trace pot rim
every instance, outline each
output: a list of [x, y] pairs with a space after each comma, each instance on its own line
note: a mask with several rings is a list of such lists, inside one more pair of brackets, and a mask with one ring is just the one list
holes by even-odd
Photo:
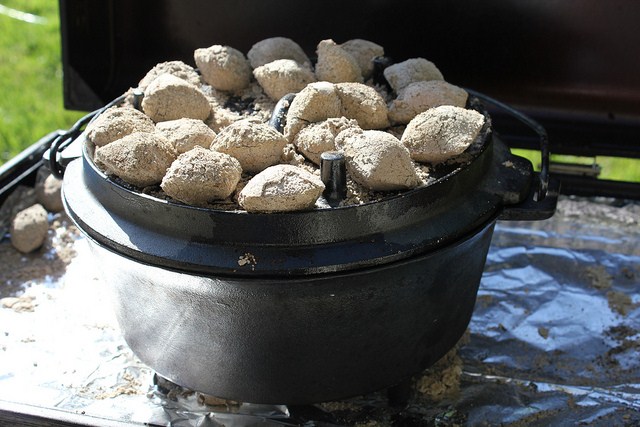
[[100, 169], [93, 160], [93, 153], [95, 149], [86, 137], [86, 132], [82, 133], [79, 137], [82, 141], [82, 155], [94, 173], [106, 181], [135, 197], [141, 197], [153, 202], [184, 209], [192, 209], [197, 211], [212, 212], [223, 214], [247, 214], [261, 216], [279, 216], [296, 215], [328, 209], [332, 210], [355, 209], [365, 205], [376, 204], [408, 196], [414, 193], [426, 191], [431, 187], [453, 178], [479, 157], [489, 147], [489, 142], [492, 137], [492, 124], [490, 115], [480, 100], [475, 96], [469, 95], [466, 108], [475, 110], [483, 115], [485, 119], [482, 128], [472, 143], [460, 154], [440, 164], [430, 166], [435, 169], [444, 169], [444, 172], [438, 172], [438, 177], [424, 185], [405, 190], [390, 191], [389, 193], [395, 193], [381, 198], [357, 204], [316, 207], [311, 209], [294, 211], [260, 212], [248, 212], [243, 209], [219, 209], [190, 205], [171, 198], [163, 199], [143, 192], [121, 179], [115, 179]]
[[130, 190], [106, 176], [93, 162], [86, 144], [82, 160], [70, 163], [64, 176], [63, 191], [66, 211], [83, 232], [106, 247], [149, 264], [159, 265], [206, 274], [288, 276], [346, 271], [389, 262], [434, 250], [459, 238], [499, 214], [505, 204], [517, 203], [527, 197], [533, 172], [529, 161], [514, 155], [492, 134], [490, 116], [479, 104], [487, 119], [479, 137], [481, 142], [467, 163], [457, 165], [431, 184], [396, 194], [378, 201], [349, 206], [291, 212], [255, 213], [207, 209], [172, 202]]

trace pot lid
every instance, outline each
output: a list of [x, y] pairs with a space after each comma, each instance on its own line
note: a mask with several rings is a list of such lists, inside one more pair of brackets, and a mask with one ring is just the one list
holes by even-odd
[[486, 115], [485, 125], [467, 154], [465, 163], [449, 165], [438, 171], [439, 176], [433, 183], [380, 200], [359, 205], [294, 212], [260, 213], [215, 210], [188, 206], [137, 192], [108, 177], [94, 165], [86, 145], [82, 159], [71, 162], [65, 170], [63, 192], [67, 211], [83, 232], [100, 245], [141, 262], [195, 273], [274, 276], [327, 273], [379, 265], [437, 249], [468, 235], [496, 218], [504, 205], [519, 203], [528, 196], [533, 173], [530, 162], [511, 154], [500, 140], [492, 136], [490, 118], [476, 99], [474, 106]]

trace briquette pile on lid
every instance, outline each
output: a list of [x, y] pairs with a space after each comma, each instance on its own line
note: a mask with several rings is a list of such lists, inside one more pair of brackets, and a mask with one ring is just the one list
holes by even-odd
[[[186, 204], [217, 209], [239, 209], [251, 212], [270, 212], [326, 208], [326, 204], [318, 203], [324, 189], [318, 166], [322, 152], [337, 151], [345, 155], [349, 193], [342, 206], [377, 199], [429, 184], [428, 168], [459, 156], [475, 141], [484, 123], [484, 115], [465, 107], [468, 96], [465, 90], [447, 82], [435, 64], [422, 57], [411, 58], [388, 67], [383, 72], [387, 85], [374, 79], [374, 59], [384, 55], [384, 48], [372, 41], [355, 39], [339, 44], [330, 38], [317, 44], [315, 65], [297, 43], [285, 37], [274, 37], [257, 42], [246, 54], [230, 46], [216, 45], [195, 49], [194, 57], [195, 68], [181, 61], [168, 61], [156, 65], [139, 82], [138, 89], [144, 91], [140, 111], [133, 108], [131, 97], [122, 105], [108, 109], [87, 127], [86, 137], [95, 148], [94, 162], [109, 176], [148, 194]], [[282, 132], [268, 124], [277, 100], [290, 93], [297, 94], [287, 106], [286, 122]]]

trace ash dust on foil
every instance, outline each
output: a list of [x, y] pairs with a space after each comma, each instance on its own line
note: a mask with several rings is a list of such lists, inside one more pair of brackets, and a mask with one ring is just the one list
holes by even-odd
[[640, 204], [561, 197], [555, 217], [543, 222], [498, 222], [467, 337], [441, 361], [413, 381], [411, 394], [406, 404], [390, 405], [385, 392], [300, 408], [281, 405], [258, 405], [220, 400], [161, 381], [133, 355], [122, 338], [108, 302], [107, 289], [95, 273], [96, 266], [85, 241], [61, 215], [52, 221], [48, 244], [29, 256], [17, 253], [6, 238], [0, 243], [1, 271], [0, 298], [21, 298], [22, 310], [5, 303], [0, 309], [0, 401], [20, 403], [119, 421], [182, 426], [227, 426], [270, 425], [274, 426], [507, 425], [634, 425], [640, 423], [640, 359], [640, 246]]

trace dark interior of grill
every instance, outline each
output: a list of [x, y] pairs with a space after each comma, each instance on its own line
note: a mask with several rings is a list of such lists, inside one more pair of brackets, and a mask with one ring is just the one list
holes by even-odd
[[[278, 35], [294, 39], [312, 56], [319, 40], [330, 38], [340, 42], [353, 38], [369, 39], [383, 46], [387, 55], [398, 61], [420, 55], [434, 62], [451, 83], [479, 91], [517, 107], [542, 123], [548, 130], [554, 153], [639, 157], [640, 149], [634, 139], [640, 132], [640, 57], [631, 53], [640, 43], [640, 32], [635, 30], [640, 3], [624, 0], [605, 2], [586, 0], [577, 5], [555, 0], [522, 0], [473, 2], [440, 0], [425, 2], [372, 0], [363, 2], [345, 1], [302, 2], [294, 0], [239, 1], [223, 0], [212, 2], [166, 0], [129, 2], [124, 0], [61, 0], [65, 107], [71, 109], [92, 110], [111, 100], [136, 83], [155, 63], [177, 59], [193, 65], [193, 49], [214, 44], [227, 44], [245, 52], [257, 41]], [[536, 148], [536, 136], [528, 137], [516, 123], [497, 116], [497, 127], [512, 146]]]

